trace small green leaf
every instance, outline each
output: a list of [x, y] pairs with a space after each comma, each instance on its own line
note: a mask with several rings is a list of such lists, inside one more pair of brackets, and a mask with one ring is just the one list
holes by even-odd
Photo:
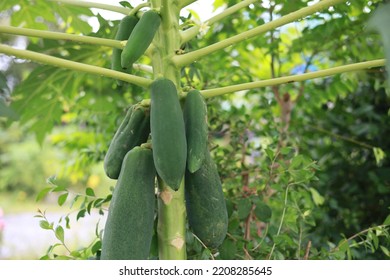
[[74, 203], [78, 202], [77, 201], [80, 197], [80, 195], [76, 195], [73, 199], [70, 204], [70, 208], [72, 208], [74, 204]]
[[274, 159], [274, 155], [275, 155], [273, 150], [272, 150], [268, 148], [266, 149], [265, 150], [265, 151], [267, 155], [269, 158], [269, 159], [273, 160]]
[[301, 165], [304, 161], [304, 157], [301, 155], [297, 155], [297, 156], [293, 158], [289, 167], [289, 169], [295, 169], [301, 166]]
[[127, 1], [120, 1], [119, 4], [124, 7], [126, 7], [132, 9], [133, 9], [133, 6]]
[[262, 201], [258, 201], [256, 204], [256, 207], [254, 211], [257, 218], [262, 221], [267, 223], [268, 222], [269, 222], [272, 216], [272, 209]]
[[36, 198], [36, 200], [37, 202], [42, 200], [47, 194], [48, 193], [50, 192], [52, 188], [51, 187], [47, 187], [47, 188], [42, 189], [38, 194]]
[[101, 241], [97, 241], [92, 247], [91, 250], [93, 254], [96, 254], [97, 251], [101, 249]]
[[58, 240], [60, 240], [63, 244], [64, 242], [64, 230], [62, 226], [57, 226], [57, 228], [55, 230], [55, 235]]
[[227, 260], [231, 260], [235, 259], [235, 255], [237, 251], [236, 243], [229, 239], [225, 239], [222, 244], [219, 250], [220, 254], [222, 259]]
[[290, 153], [292, 149], [291, 147], [285, 147], [281, 148], [280, 152], [282, 155], [286, 155]]
[[40, 226], [42, 229], [51, 230], [53, 226], [53, 225], [49, 223], [49, 222], [45, 220], [41, 220], [39, 224], [40, 224]]
[[73, 257], [78, 258], [81, 256], [80, 252], [76, 251], [73, 251], [69, 254]]
[[97, 208], [101, 206], [104, 202], [104, 199], [100, 198], [98, 199], [96, 199], [93, 203], [93, 207]]
[[323, 196], [321, 196], [317, 190], [313, 188], [308, 189], [310, 190], [312, 197], [314, 203], [318, 206], [320, 206], [324, 203], [325, 199]]
[[385, 247], [381, 245], [380, 247], [382, 251], [386, 256], [390, 257], [390, 253], [389, 249], [388, 249]]
[[91, 209], [93, 205], [94, 201], [92, 201], [88, 203], [87, 208], [87, 213], [90, 214], [91, 213]]
[[89, 196], [95, 196], [94, 190], [91, 188], [89, 186], [86, 190], [86, 195]]
[[382, 149], [378, 147], [374, 147], [373, 150], [377, 165], [379, 166], [382, 162], [383, 160], [386, 156], [385, 152]]
[[53, 175], [51, 176], [46, 179], [46, 183], [51, 185], [56, 186], [55, 180], [56, 182], [56, 177], [57, 176]]
[[59, 192], [66, 191], [66, 187], [62, 186], [57, 186], [51, 190], [53, 191], [51, 192]]
[[240, 199], [237, 204], [238, 215], [240, 219], [245, 219], [249, 214], [251, 210], [252, 206], [252, 204], [250, 200], [248, 199]]
[[69, 216], [67, 216], [65, 217], [66, 227], [68, 229], [70, 229], [70, 221]]
[[63, 193], [65, 194], [61, 194], [58, 198], [58, 205], [61, 206], [66, 202], [67, 198], [69, 193]]
[[86, 209], [83, 209], [79, 211], [77, 215], [76, 220], [78, 221], [80, 218], [85, 217]]

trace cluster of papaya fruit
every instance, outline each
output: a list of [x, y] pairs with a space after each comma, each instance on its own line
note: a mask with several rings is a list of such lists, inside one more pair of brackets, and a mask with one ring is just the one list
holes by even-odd
[[[183, 178], [188, 222], [194, 234], [208, 247], [217, 248], [226, 237], [228, 217], [221, 183], [217, 168], [210, 155], [208, 143], [207, 107], [204, 98], [198, 90], [192, 90], [187, 93], [182, 109], [175, 83], [166, 78], [157, 78], [150, 86], [151, 103], [140, 102], [129, 109], [112, 139], [104, 160], [104, 168], [107, 176], [117, 181], [113, 192], [103, 236], [101, 259], [148, 259], [154, 230], [156, 195], [156, 177], [158, 176], [175, 192], [181, 187]], [[136, 23], [131, 34], [126, 34], [130, 38], [140, 36], [137, 32], [137, 25], [156, 21], [156, 12], [151, 10], [144, 13], [140, 20]], [[140, 57], [139, 50], [127, 52], [126, 48], [120, 54], [122, 59], [121, 69], [128, 67]], [[147, 40], [142, 45], [145, 51], [153, 38], [147, 36], [140, 41]], [[130, 24], [127, 17], [121, 21], [118, 33], [122, 32], [122, 24]], [[152, 24], [152, 29], [157, 31], [158, 26]], [[141, 29], [143, 37], [146, 30]]]

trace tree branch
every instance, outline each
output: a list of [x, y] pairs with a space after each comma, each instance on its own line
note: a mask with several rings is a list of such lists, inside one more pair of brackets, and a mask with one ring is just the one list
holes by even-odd
[[8, 55], [12, 55], [44, 64], [60, 67], [77, 71], [80, 71], [101, 76], [103, 76], [121, 80], [127, 82], [143, 87], [147, 87], [151, 84], [151, 80], [133, 75], [127, 74], [121, 72], [77, 62], [71, 61], [64, 59], [51, 56], [31, 51], [15, 49], [9, 46], [0, 43], [0, 52]]
[[8, 26], [0, 26], [0, 33], [5, 33], [15, 35], [20, 35], [24, 36], [44, 38], [46, 39], [65, 40], [83, 43], [98, 45], [116, 48], [123, 49], [121, 41], [109, 39], [100, 38], [89, 36], [83, 36], [74, 34], [70, 34], [58, 32], [47, 31], [39, 30], [24, 28]]
[[68, 4], [78, 6], [90, 8], [96, 8], [119, 13], [126, 15], [128, 15], [131, 11], [132, 10], [128, 8], [111, 5], [93, 2], [84, 1], [68, 0], [46, 0], [48, 1], [55, 2], [59, 2], [64, 4]]
[[214, 89], [202, 90], [201, 92], [204, 97], [207, 98], [213, 97], [229, 93], [263, 87], [279, 85], [280, 84], [297, 82], [340, 74], [345, 72], [349, 72], [363, 70], [375, 67], [380, 67], [385, 65], [386, 61], [385, 59], [377, 59], [379, 60], [374, 60], [363, 62], [340, 66], [335, 67], [323, 70], [307, 73], [276, 78], [247, 83], [244, 83], [236, 85], [223, 87]]
[[179, 6], [179, 9], [181, 9], [197, 1], [195, 0], [181, 0], [178, 6]]
[[[238, 3], [226, 9], [220, 13], [212, 17], [205, 21], [204, 21], [207, 26], [209, 26], [222, 19], [236, 12], [242, 8], [247, 6], [257, 1], [258, 0], [245, 0], [243, 1]], [[186, 30], [181, 32], [180, 37], [181, 35], [181, 42], [182, 44], [189, 41], [195, 37], [199, 32], [201, 28], [199, 24], [196, 24], [196, 25]]]
[[256, 0], [244, 0], [232, 6], [225, 9], [225, 10], [218, 14], [212, 17], [205, 21], [208, 25], [211, 25], [221, 20], [226, 17], [227, 17], [245, 7], [249, 6], [249, 5], [254, 3], [258, 1]]
[[175, 65], [179, 67], [182, 67], [200, 59], [201, 58], [209, 54], [248, 39], [269, 31], [281, 26], [312, 14], [333, 5], [347, 1], [345, 0], [324, 0], [312, 5], [291, 13], [282, 17], [269, 22], [257, 27], [221, 41], [198, 50], [186, 54], [174, 56], [172, 59]]

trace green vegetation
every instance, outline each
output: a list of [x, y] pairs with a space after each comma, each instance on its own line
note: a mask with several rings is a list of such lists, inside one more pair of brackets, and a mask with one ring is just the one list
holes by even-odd
[[[75, 225], [69, 221], [70, 213], [76, 214], [76, 222], [93, 212], [107, 217], [115, 183], [104, 176], [103, 160], [123, 118], [123, 112], [132, 104], [151, 102], [151, 144], [158, 177], [156, 187], [157, 209], [153, 211], [154, 217], [149, 258], [158, 259], [390, 259], [390, 162], [389, 117], [390, 95], [385, 56], [389, 54], [386, 0], [323, 0], [309, 6], [307, 1], [276, 1], [266, 4], [261, 1], [243, 0], [212, 1], [213, 9], [221, 12], [207, 20], [184, 6], [196, 1], [151, 0], [138, 8], [121, 1], [122, 7], [85, 2], [74, 5], [60, 1], [39, 1], [26, 5], [16, 0], [9, 0], [1, 4], [0, 49], [4, 63], [0, 77], [0, 181], [1, 203], [15, 211], [35, 205], [36, 197], [40, 208], [36, 218], [42, 229], [50, 231], [59, 241], [49, 248], [43, 259], [94, 259], [101, 253], [104, 224], [97, 224], [92, 242], [83, 248], [71, 249], [64, 236]], [[185, 191], [191, 190], [183, 178], [187, 152], [182, 109], [186, 95], [194, 88], [199, 90], [207, 104], [208, 146], [216, 169], [199, 170], [186, 176], [195, 176], [200, 172], [208, 175], [199, 181], [211, 180], [219, 187], [217, 196], [226, 198], [227, 230], [226, 237], [210, 243], [197, 227], [215, 230], [204, 216], [194, 222], [192, 210], [188, 211], [190, 220], [186, 219]], [[142, 53], [124, 59], [126, 66], [133, 64], [132, 74], [111, 69], [113, 53], [125, 47], [121, 39], [115, 40], [120, 22], [91, 12], [93, 6], [137, 17], [152, 10], [161, 22], [157, 27], [142, 25], [143, 33], [152, 28], [147, 41], [128, 42], [128, 46], [142, 47]], [[58, 222], [49, 221], [43, 210], [52, 199], [57, 204], [55, 208], [65, 212]], [[212, 216], [226, 220], [221, 205]], [[98, 20], [98, 29], [93, 31], [88, 19]], [[27, 50], [17, 47], [23, 37]], [[18, 198], [13, 204], [4, 198]], [[117, 81], [126, 82], [119, 87]]]

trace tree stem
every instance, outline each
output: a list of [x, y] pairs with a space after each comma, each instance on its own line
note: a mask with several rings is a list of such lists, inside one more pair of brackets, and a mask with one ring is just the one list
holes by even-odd
[[[159, 254], [159, 259], [164, 260], [186, 260], [186, 214], [184, 194], [184, 177], [182, 180], [179, 190], [175, 191], [159, 178], [158, 181], [159, 188], [158, 205], [158, 222], [157, 227]], [[152, 0], [152, 8], [160, 8], [160, 12], [162, 20], [160, 28], [155, 37], [150, 50], [155, 78], [160, 77], [164, 77], [170, 79], [176, 86], [180, 92], [180, 70], [172, 63], [171, 58], [180, 47], [179, 20], [179, 14], [180, 10], [177, 4], [178, 0]]]
[[157, 228], [158, 236], [159, 258], [161, 260], [185, 260], [186, 258], [185, 231], [186, 219], [186, 211], [184, 201], [184, 179], [178, 191], [174, 191], [159, 178], [158, 179], [159, 190], [158, 201], [158, 224]]
[[346, 72], [356, 71], [363, 70], [375, 67], [380, 67], [385, 65], [386, 61], [385, 59], [377, 59], [379, 60], [374, 60], [363, 62], [340, 66], [335, 67], [323, 70], [320, 70], [313, 72], [296, 75], [293, 75], [258, 81], [254, 82], [244, 83], [236, 85], [212, 89], [204, 90], [200, 91], [205, 98], [213, 97], [229, 93], [245, 90], [270, 86], [281, 85], [279, 84], [298, 82], [302, 81], [330, 76]]
[[83, 36], [79, 35], [48, 31], [39, 30], [24, 28], [8, 26], [0, 26], [0, 33], [5, 33], [15, 35], [19, 35], [26, 36], [43, 38], [47, 39], [64, 40], [73, 41], [77, 42], [97, 45], [123, 49], [121, 41], [109, 39], [100, 38], [89, 36]]
[[128, 74], [113, 70], [100, 67], [72, 61], [43, 54], [31, 51], [15, 49], [9, 46], [0, 43], [0, 52], [8, 55], [12, 55], [44, 64], [50, 65], [54, 66], [93, 74], [112, 78], [117, 79], [137, 85], [143, 87], [147, 87], [151, 84], [151, 80], [133, 75]]
[[58, 2], [65, 4], [68, 4], [78, 6], [90, 8], [96, 8], [119, 13], [126, 15], [128, 15], [131, 11], [132, 10], [128, 8], [111, 5], [93, 2], [86, 1], [66, 0], [49, 0], [47, 1]]
[[248, 39], [259, 35], [299, 19], [308, 16], [328, 7], [342, 2], [346, 2], [346, 0], [322, 0], [322, 1], [289, 14], [269, 22], [257, 27], [208, 46], [186, 54], [178, 55], [173, 58], [173, 62], [178, 66], [182, 67], [200, 59], [201, 58], [209, 54], [227, 47], [241, 42]]

